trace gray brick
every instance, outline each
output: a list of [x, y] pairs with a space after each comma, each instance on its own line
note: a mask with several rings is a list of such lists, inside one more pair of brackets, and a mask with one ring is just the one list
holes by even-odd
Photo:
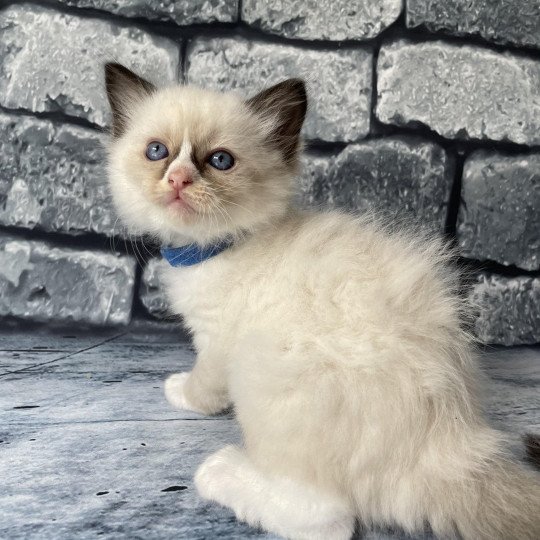
[[410, 29], [421, 25], [432, 31], [442, 31], [455, 35], [479, 35], [487, 40], [504, 44], [508, 43], [520, 46], [540, 47], [540, 3], [536, 0], [421, 0], [406, 0], [406, 24]]
[[103, 20], [79, 18], [36, 6], [22, 4], [9, 7], [0, 13], [1, 38], [0, 43], [0, 105], [15, 109], [26, 109], [37, 112], [60, 110], [67, 114], [86, 119], [101, 126], [108, 123], [108, 107], [104, 91], [103, 74], [103, 64], [109, 60], [117, 61], [145, 74], [150, 79], [161, 84], [176, 80], [179, 61], [179, 43], [154, 36], [135, 28], [121, 27]]
[[303, 134], [308, 138], [329, 141], [354, 141], [365, 137], [369, 130], [372, 79], [371, 54], [362, 49], [333, 51], [308, 50], [290, 46], [249, 42], [242, 39], [199, 39], [189, 48], [187, 78], [189, 83], [218, 90], [237, 90], [247, 97], [273, 84], [290, 77], [304, 77], [308, 83], [311, 103]]
[[71, 6], [97, 9], [128, 17], [142, 17], [153, 20], [171, 21], [181, 26], [193, 24], [217, 22], [233, 22], [237, 20], [238, 10], [238, 0], [115, 0], [59, 0]]
[[242, 19], [253, 26], [267, 32], [284, 36], [290, 38], [313, 40], [330, 40], [334, 41], [354, 39], [367, 39], [375, 37], [398, 18], [402, 9], [402, 0], [357, 0], [352, 7], [350, 0], [285, 0], [279, 3], [269, 0], [243, 0], [242, 5]]
[[335, 157], [329, 157], [327, 166], [316, 161], [304, 173], [302, 184], [304, 200], [308, 203], [362, 212], [374, 210], [423, 224], [432, 229], [441, 232], [444, 228], [454, 171], [453, 161], [440, 146], [416, 138], [392, 137], [350, 145]]
[[164, 262], [159, 258], [149, 260], [144, 270], [139, 293], [141, 301], [149, 313], [155, 317], [160, 318], [168, 318], [172, 317], [164, 290], [159, 278], [159, 266]]
[[8, 315], [36, 321], [77, 322], [99, 325], [126, 325], [130, 319], [134, 284], [135, 262], [131, 257], [117, 256], [113, 254], [54, 247], [46, 242], [27, 241], [3, 235], [0, 239], [0, 316]]
[[97, 132], [76, 126], [56, 124], [47, 120], [4, 114], [0, 113], [0, 153], [2, 160], [0, 171], [0, 224], [28, 228], [36, 227], [48, 231], [55, 231], [74, 234], [86, 231], [111, 235], [121, 233], [123, 229], [118, 225], [105, 181], [104, 151], [102, 146], [107, 137]]
[[414, 44], [401, 40], [381, 48], [377, 68], [378, 82], [376, 115], [382, 122], [406, 126], [422, 123], [447, 138], [463, 138], [488, 139], [526, 144], [540, 144], [540, 62], [476, 47], [451, 45], [443, 41], [438, 41]]
[[478, 278], [470, 293], [470, 300], [477, 308], [479, 314], [474, 323], [474, 329], [479, 341], [488, 344], [514, 345], [540, 343], [540, 277], [504, 277], [499, 275], [483, 273]]
[[466, 160], [463, 171], [462, 192], [462, 203], [459, 211], [457, 233], [458, 240], [461, 251], [464, 256], [482, 260], [492, 260], [507, 265], [515, 265], [527, 270], [536, 270], [540, 268], [540, 154], [534, 154], [509, 157], [486, 151], [476, 151]]

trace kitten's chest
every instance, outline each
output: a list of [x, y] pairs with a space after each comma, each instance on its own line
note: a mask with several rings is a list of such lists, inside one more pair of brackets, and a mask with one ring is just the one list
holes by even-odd
[[267, 331], [283, 333], [299, 316], [297, 306], [306, 304], [298, 301], [298, 295], [291, 283], [291, 273], [286, 267], [280, 271], [263, 257], [254, 257], [250, 254], [242, 256], [242, 252], [214, 259], [199, 265], [183, 268], [163, 267], [162, 277], [172, 312], [182, 316], [192, 331], [212, 335], [218, 335], [225, 339], [229, 336], [238, 337], [259, 327], [263, 328]]
[[233, 280], [227, 279], [227, 269], [219, 265], [205, 264], [196, 266], [176, 268], [163, 265], [161, 273], [161, 279], [164, 285], [170, 307], [174, 313], [182, 315], [193, 329], [207, 329], [210, 325], [226, 323], [230, 325], [233, 320], [235, 311], [234, 305], [239, 294], [238, 287]]

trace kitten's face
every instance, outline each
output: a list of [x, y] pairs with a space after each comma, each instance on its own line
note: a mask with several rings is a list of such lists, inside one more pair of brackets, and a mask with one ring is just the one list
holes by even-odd
[[286, 81], [246, 102], [231, 94], [222, 94], [181, 86], [157, 90], [152, 85], [120, 66], [109, 64], [106, 69], [108, 95], [113, 111], [113, 136], [109, 150], [109, 179], [115, 202], [121, 216], [127, 225], [137, 233], [150, 233], [167, 243], [190, 241], [205, 243], [228, 234], [237, 234], [271, 221], [284, 213], [290, 201], [299, 145], [298, 138], [306, 107], [304, 88], [300, 81]]

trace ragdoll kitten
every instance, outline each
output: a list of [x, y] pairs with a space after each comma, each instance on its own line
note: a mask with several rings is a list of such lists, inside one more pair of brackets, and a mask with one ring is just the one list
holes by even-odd
[[295, 210], [292, 202], [301, 144], [299, 135], [306, 111], [306, 95], [303, 81], [291, 78], [245, 101], [232, 94], [221, 94], [183, 86], [159, 89], [118, 64], [106, 65], [106, 85], [113, 116], [109, 161], [111, 189], [121, 217], [136, 232], [151, 234], [166, 245], [163, 277], [172, 309], [183, 316], [193, 335], [198, 357], [192, 371], [171, 376], [164, 385], [167, 398], [174, 406], [212, 415], [232, 404], [243, 431], [244, 447], [226, 447], [205, 460], [196, 473], [195, 482], [201, 496], [231, 508], [239, 519], [292, 539], [349, 539], [357, 517], [365, 524], [396, 525], [410, 532], [423, 530], [427, 523], [440, 538], [461, 536], [467, 539], [540, 539], [540, 484], [536, 473], [511, 460], [501, 434], [487, 426], [477, 401], [477, 368], [468, 337], [460, 326], [462, 305], [455, 293], [457, 278], [447, 265], [448, 253], [438, 240], [403, 232], [391, 234], [372, 220], [364, 220], [336, 211], [318, 213]]

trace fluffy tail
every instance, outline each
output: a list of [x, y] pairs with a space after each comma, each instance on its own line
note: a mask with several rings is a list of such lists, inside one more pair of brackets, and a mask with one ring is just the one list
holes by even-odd
[[453, 521], [462, 537], [467, 540], [540, 540], [540, 478], [536, 472], [527, 469], [519, 464], [504, 460], [498, 460], [490, 463], [490, 470], [467, 482], [459, 504], [456, 507]]
[[540, 435], [534, 434], [529, 434], [524, 435], [524, 441], [527, 455], [528, 459], [532, 464], [538, 468], [540, 468]]

